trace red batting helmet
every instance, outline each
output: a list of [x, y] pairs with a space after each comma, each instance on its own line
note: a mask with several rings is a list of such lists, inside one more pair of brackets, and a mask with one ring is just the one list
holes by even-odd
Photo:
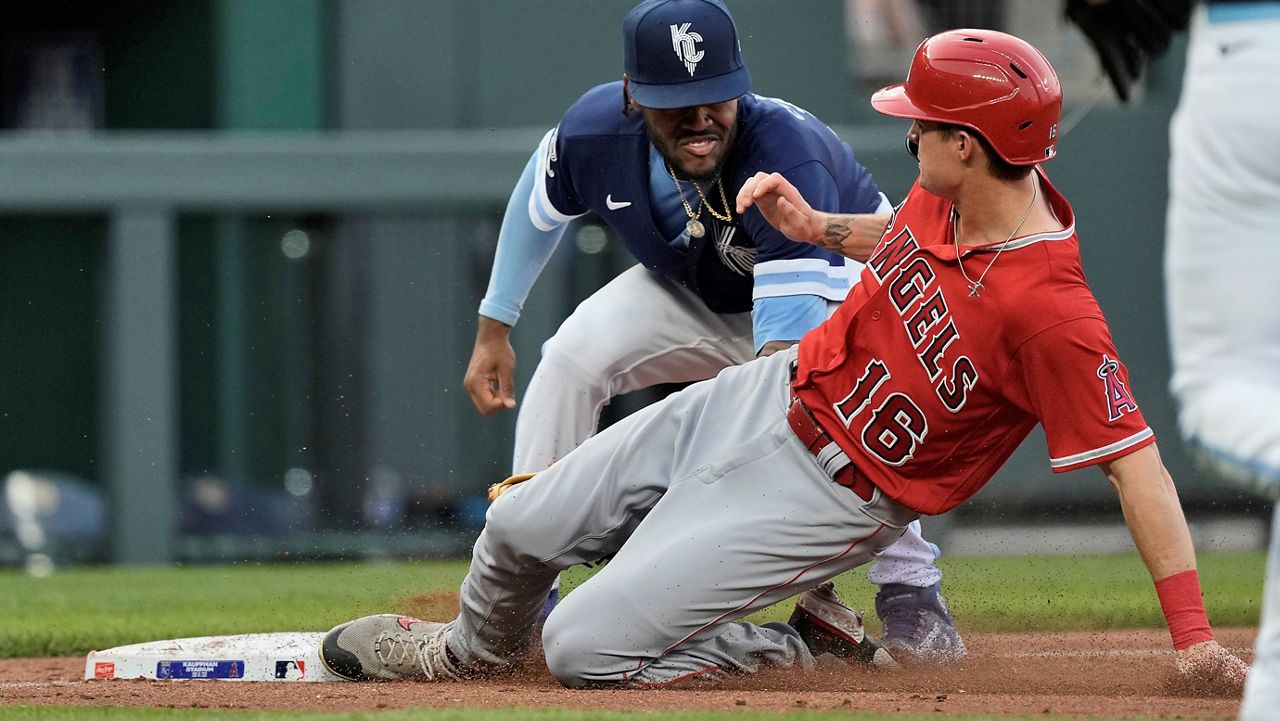
[[1032, 45], [1012, 35], [990, 30], [966, 29], [943, 32], [926, 39], [917, 50], [905, 82], [881, 89], [870, 100], [875, 110], [890, 116], [962, 125], [980, 133], [1003, 159], [1014, 165], [1028, 165], [1043, 162], [1055, 156], [1062, 95], [1058, 77], [1047, 59]]

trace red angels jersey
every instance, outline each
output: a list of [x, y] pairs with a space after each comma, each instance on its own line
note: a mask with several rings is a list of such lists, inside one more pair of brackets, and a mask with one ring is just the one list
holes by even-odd
[[[828, 321], [805, 336], [799, 345], [796, 392], [865, 477], [896, 501], [923, 514], [940, 514], [963, 502], [988, 482], [1038, 422], [1044, 426], [1053, 471], [1062, 472], [1119, 458], [1153, 442], [1154, 436], [1139, 410], [1100, 309], [1084, 278], [1071, 206], [1037, 169], [1042, 191], [1065, 230], [1018, 237], [1007, 243], [966, 248], [958, 260], [952, 203], [915, 186], [897, 211], [848, 298]], [[959, 263], [971, 279], [982, 278], [981, 294], [972, 297]]]

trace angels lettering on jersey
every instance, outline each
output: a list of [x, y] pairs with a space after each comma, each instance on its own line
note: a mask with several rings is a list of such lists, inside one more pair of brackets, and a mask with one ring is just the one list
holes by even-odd
[[[909, 228], [904, 227], [899, 233], [879, 246], [867, 263], [867, 268], [884, 287], [919, 361], [943, 406], [953, 414], [960, 412], [980, 377], [975, 365], [967, 355], [948, 356], [948, 350], [961, 337], [941, 288], [935, 286], [936, 273], [923, 254], [916, 254], [919, 244]], [[889, 466], [901, 466], [911, 459], [929, 432], [927, 415], [910, 396], [894, 391], [884, 398], [870, 414], [859, 435], [867, 451]], [[855, 418], [870, 404], [878, 389], [892, 378], [892, 373], [883, 360], [877, 358], [869, 361], [852, 391], [834, 406], [846, 428], [851, 428]]]

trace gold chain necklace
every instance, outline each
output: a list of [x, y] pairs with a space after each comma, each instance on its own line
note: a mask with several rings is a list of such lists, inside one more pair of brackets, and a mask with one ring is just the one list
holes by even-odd
[[685, 226], [691, 238], [702, 238], [705, 234], [705, 226], [700, 220], [701, 211], [704, 207], [718, 220], [725, 222], [732, 222], [732, 213], [720, 177], [716, 177], [715, 184], [719, 191], [720, 198], [725, 209], [723, 214], [717, 211], [711, 204], [696, 181], [689, 180], [700, 198], [699, 208], [695, 211], [684, 194], [680, 179], [676, 175], [669, 162], [664, 159], [665, 166], [677, 189], [684, 209], [689, 219]]
[[970, 279], [964, 269], [958, 240], [961, 218], [957, 215], [953, 230], [953, 241], [955, 245], [957, 256], [957, 262], [963, 278], [968, 284], [968, 298], [980, 297], [981, 291], [984, 287], [982, 281], [1000, 255], [1028, 218], [1037, 200], [1039, 182], [1037, 181], [1033, 186], [1033, 196], [1031, 201], [1019, 222], [1010, 233], [1006, 240], [1002, 242], [995, 255], [980, 275], [976, 281]]

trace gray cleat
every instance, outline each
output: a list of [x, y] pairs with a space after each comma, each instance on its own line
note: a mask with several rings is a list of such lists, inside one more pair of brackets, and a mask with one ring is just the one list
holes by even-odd
[[394, 614], [383, 614], [363, 617], [337, 626], [326, 634], [321, 643], [320, 659], [324, 667], [333, 674], [352, 681], [414, 679], [419, 680], [462, 680], [470, 675], [448, 655], [445, 643], [447, 632], [452, 624], [429, 622]]

